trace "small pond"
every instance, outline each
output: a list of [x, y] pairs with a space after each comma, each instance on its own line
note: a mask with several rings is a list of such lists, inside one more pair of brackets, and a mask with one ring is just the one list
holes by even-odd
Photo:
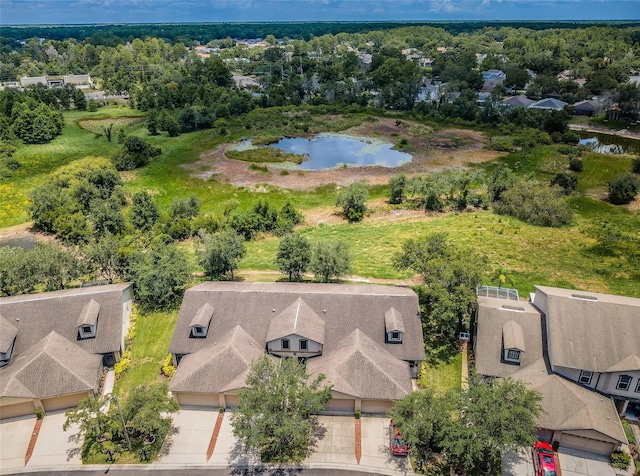
[[592, 151], [604, 154], [629, 154], [633, 155], [640, 154], [640, 140], [633, 139], [617, 136], [607, 134], [603, 134], [585, 131], [576, 131], [580, 137], [580, 144], [587, 146]]
[[24, 236], [22, 237], [8, 238], [4, 238], [0, 237], [0, 247], [18, 247], [26, 249], [34, 248], [36, 241], [35, 237], [29, 236]]
[[295, 154], [307, 156], [307, 159], [295, 168], [302, 170], [318, 170], [329, 169], [342, 166], [352, 167], [369, 166], [374, 165], [388, 167], [397, 167], [413, 160], [410, 154], [396, 150], [392, 150], [393, 144], [373, 139], [362, 139], [346, 135], [330, 134], [322, 133], [311, 139], [297, 138], [284, 138], [269, 146]]

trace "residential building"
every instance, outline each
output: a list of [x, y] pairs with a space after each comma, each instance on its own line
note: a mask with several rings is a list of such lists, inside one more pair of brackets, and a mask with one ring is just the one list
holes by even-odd
[[33, 414], [36, 408], [51, 411], [75, 406], [83, 397], [97, 393], [104, 366], [112, 366], [121, 358], [132, 306], [132, 283], [123, 283], [9, 297], [0, 299], [0, 419]]
[[[514, 301], [493, 297], [479, 296], [475, 325], [474, 347], [477, 373], [489, 378], [512, 378], [524, 381], [528, 386], [541, 394], [543, 411], [536, 420], [539, 426], [538, 438], [549, 443], [557, 441], [561, 447], [581, 450], [607, 455], [627, 441], [618, 416], [618, 410], [611, 397], [579, 382], [580, 372], [573, 379], [574, 374], [553, 363], [559, 358], [564, 362], [567, 354], [572, 355], [576, 352], [576, 340], [569, 340], [567, 345], [567, 329], [571, 338], [575, 328], [598, 339], [604, 335], [590, 327], [591, 320], [579, 323], [573, 318], [565, 318], [572, 303], [563, 308], [557, 296], [560, 291], [571, 294], [576, 292], [551, 288], [537, 287], [533, 302]], [[552, 357], [554, 345], [551, 340], [560, 340], [565, 347], [556, 357]], [[549, 319], [548, 314], [541, 310], [539, 306], [546, 307], [556, 318]], [[590, 353], [588, 344], [576, 354]], [[611, 339], [603, 339], [602, 348], [612, 344]], [[606, 312], [599, 317], [606, 322], [610, 314]], [[619, 334], [611, 333], [611, 326], [606, 334], [614, 336]], [[549, 301], [548, 295], [555, 296]]]
[[507, 98], [502, 101], [502, 104], [505, 105], [508, 109], [512, 109], [518, 107], [522, 107], [526, 108], [535, 102], [523, 95], [518, 95], [516, 96], [512, 96]]
[[180, 404], [231, 408], [237, 406], [239, 390], [244, 387], [250, 363], [267, 353], [275, 358], [292, 357], [305, 361], [310, 375], [324, 374], [333, 386], [332, 398], [325, 408], [326, 413], [352, 414], [357, 410], [367, 413], [385, 413], [394, 401], [402, 398], [413, 390], [412, 380], [425, 356], [417, 296], [411, 289], [387, 286], [320, 284], [208, 282], [190, 289], [185, 294], [170, 347], [177, 370], [170, 387]]
[[533, 103], [529, 105], [529, 108], [548, 110], [554, 110], [558, 111], [563, 110], [567, 103], [553, 98], [545, 98]]

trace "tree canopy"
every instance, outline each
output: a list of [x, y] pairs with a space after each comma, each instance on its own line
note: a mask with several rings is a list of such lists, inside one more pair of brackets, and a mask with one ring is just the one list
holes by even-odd
[[331, 398], [331, 387], [323, 384], [324, 378], [322, 374], [312, 379], [307, 374], [305, 366], [296, 359], [287, 358], [277, 359], [266, 355], [252, 363], [245, 383], [247, 387], [240, 390], [239, 403], [231, 418], [234, 435], [248, 447], [258, 451], [263, 463], [278, 464], [300, 463], [313, 452], [315, 439], [320, 425], [314, 416], [320, 413]]

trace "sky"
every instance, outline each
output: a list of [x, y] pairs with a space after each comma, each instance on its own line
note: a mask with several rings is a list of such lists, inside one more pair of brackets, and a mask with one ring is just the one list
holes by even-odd
[[0, 25], [31, 24], [141, 23], [214, 22], [326, 21], [374, 21], [397, 20], [409, 21], [470, 20], [640, 20], [640, 0], [0, 0]]

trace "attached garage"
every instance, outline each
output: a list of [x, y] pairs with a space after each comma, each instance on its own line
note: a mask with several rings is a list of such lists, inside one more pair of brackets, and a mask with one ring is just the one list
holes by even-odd
[[578, 436], [567, 433], [562, 433], [559, 443], [561, 448], [565, 448], [574, 449], [587, 452], [609, 456], [613, 450], [614, 451], [618, 444], [605, 441], [589, 438], [582, 436]]
[[362, 413], [369, 414], [378, 414], [385, 415], [390, 409], [392, 405], [392, 401], [378, 400], [362, 400], [361, 407]]
[[180, 392], [175, 394], [176, 397], [180, 406], [216, 407], [220, 406], [219, 405], [219, 400], [217, 394], [197, 393], [188, 393]]
[[42, 404], [45, 411], [45, 413], [69, 408], [77, 406], [80, 401], [89, 394], [87, 393], [76, 393], [78, 394], [73, 394], [50, 398], [42, 400]]
[[239, 396], [237, 395], [231, 395], [225, 394], [225, 398], [226, 408], [232, 409], [237, 407], [239, 403]]
[[336, 413], [345, 414], [354, 414], [355, 410], [355, 399], [340, 399], [332, 398], [325, 406], [323, 413], [328, 414]]
[[25, 401], [27, 402], [16, 403], [4, 405], [0, 406], [0, 419], [5, 419], [17, 417], [30, 415], [34, 415], [35, 411], [35, 406], [33, 401]]

